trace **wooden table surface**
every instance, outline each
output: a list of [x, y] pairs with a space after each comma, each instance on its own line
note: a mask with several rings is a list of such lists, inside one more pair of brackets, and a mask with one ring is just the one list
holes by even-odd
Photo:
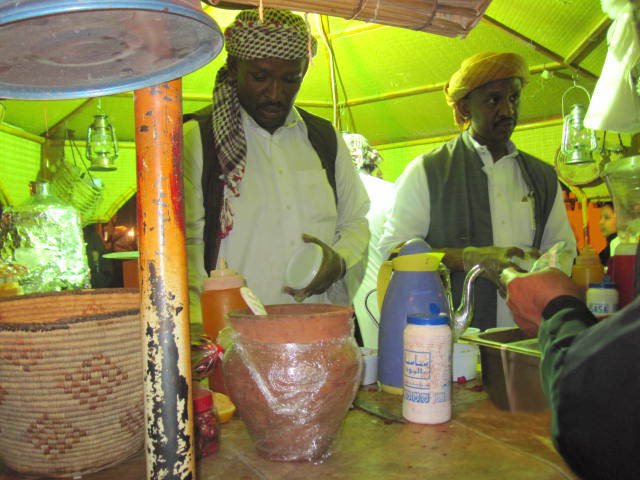
[[[475, 381], [462, 385], [455, 385], [453, 393], [454, 404], [453, 419], [445, 424], [430, 426], [389, 421], [356, 408], [349, 412], [329, 458], [320, 464], [277, 462], [268, 461], [257, 455], [243, 422], [236, 416], [222, 426], [221, 448], [215, 456], [206, 457], [198, 463], [197, 478], [201, 480], [220, 479], [267, 479], [304, 480], [316, 478], [367, 480], [382, 479], [424, 479], [431, 478], [472, 480], [477, 479], [576, 479], [555, 450], [549, 436], [550, 412], [534, 413], [514, 413], [498, 410]], [[142, 480], [146, 479], [144, 455], [140, 452], [116, 467], [83, 477], [87, 480]], [[358, 401], [382, 407], [393, 415], [401, 416], [401, 397], [380, 392], [362, 389], [358, 394]], [[31, 478], [13, 474], [0, 465], [0, 480], [13, 480]]]

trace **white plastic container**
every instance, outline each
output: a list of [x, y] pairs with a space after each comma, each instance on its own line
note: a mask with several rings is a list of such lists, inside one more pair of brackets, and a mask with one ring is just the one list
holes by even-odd
[[452, 336], [448, 316], [434, 314], [408, 316], [404, 334], [403, 377], [403, 400], [402, 409], [403, 417], [411, 422], [425, 424], [437, 424], [446, 422], [451, 419]]
[[586, 304], [590, 311], [599, 319], [603, 319], [615, 312], [618, 308], [619, 300], [619, 293], [614, 283], [604, 281], [601, 283], [593, 283], [589, 285], [586, 296]]
[[360, 347], [360, 351], [362, 356], [363, 361], [363, 365], [361, 381], [361, 385], [369, 385], [377, 383], [377, 373], [378, 359], [377, 350], [365, 347]]
[[461, 380], [468, 381], [475, 379], [477, 372], [477, 366], [480, 356], [479, 346], [466, 343], [453, 343], [452, 378], [453, 382], [457, 382]]
[[321, 266], [323, 258], [323, 252], [321, 247], [315, 243], [309, 242], [300, 245], [294, 252], [290, 258], [286, 268], [285, 277], [286, 286], [296, 289], [301, 289], [305, 288], [313, 281]]

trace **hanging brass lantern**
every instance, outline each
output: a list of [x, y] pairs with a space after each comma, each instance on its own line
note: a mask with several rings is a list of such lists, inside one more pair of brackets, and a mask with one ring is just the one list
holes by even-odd
[[576, 165], [588, 163], [594, 163], [593, 153], [598, 149], [598, 144], [596, 135], [594, 131], [585, 127], [584, 120], [588, 106], [578, 103], [574, 104], [566, 116], [564, 104], [566, 94], [573, 89], [579, 89], [584, 91], [590, 102], [590, 97], [586, 89], [578, 85], [574, 81], [574, 85], [565, 91], [562, 98], [562, 114], [564, 119], [563, 126], [561, 150], [564, 155], [564, 162], [568, 165]]
[[95, 171], [109, 171], [117, 169], [114, 163], [118, 156], [118, 146], [115, 131], [106, 114], [102, 113], [98, 113], [94, 118], [93, 122], [88, 129], [86, 147], [86, 156], [90, 163], [89, 169]]

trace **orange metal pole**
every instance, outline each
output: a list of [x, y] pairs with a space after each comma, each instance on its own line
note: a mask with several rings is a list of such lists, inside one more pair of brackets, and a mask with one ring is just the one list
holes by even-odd
[[182, 113], [181, 80], [175, 80], [156, 86], [137, 90], [134, 95], [135, 110], [138, 201], [139, 260], [141, 299], [141, 313], [144, 332], [146, 445], [147, 479], [195, 479], [195, 458], [193, 452], [193, 416], [190, 390], [191, 374], [188, 297], [183, 198], [182, 163]]

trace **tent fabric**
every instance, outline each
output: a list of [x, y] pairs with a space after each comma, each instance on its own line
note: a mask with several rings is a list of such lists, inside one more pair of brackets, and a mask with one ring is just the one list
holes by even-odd
[[[597, 0], [552, 1], [546, 0], [492, 0], [482, 17], [464, 39], [367, 22], [308, 14], [305, 18], [318, 42], [318, 52], [311, 63], [297, 99], [299, 105], [312, 113], [333, 121], [339, 130], [360, 133], [386, 158], [382, 167], [386, 179], [393, 181], [417, 152], [423, 152], [453, 136], [457, 130], [443, 92], [443, 87], [463, 60], [480, 51], [513, 52], [524, 57], [529, 67], [530, 81], [522, 93], [519, 125], [514, 135], [517, 144], [526, 143], [523, 149], [552, 164], [561, 139], [561, 97], [575, 80], [591, 92], [602, 70], [607, 52], [606, 31], [611, 22]], [[74, 131], [80, 147], [96, 112], [98, 98], [49, 101], [1, 100], [6, 108], [5, 122], [0, 128], [3, 137], [16, 137], [34, 148], [12, 148], [3, 140], [3, 159], [0, 163], [0, 190], [10, 202], [28, 194], [26, 186], [46, 161], [47, 153], [40, 157], [41, 146], [45, 139], [64, 139], [66, 128]], [[115, 200], [135, 188], [135, 157], [134, 92], [101, 97], [102, 108], [115, 127], [121, 148], [116, 171], [100, 173], [107, 198]], [[210, 63], [182, 78], [183, 113], [192, 113], [211, 103], [215, 74], [227, 59], [223, 52]], [[239, 11], [205, 5], [205, 11], [224, 29]], [[18, 168], [18, 173], [5, 174], [9, 168]], [[102, 211], [111, 210], [111, 205], [102, 204]]]

